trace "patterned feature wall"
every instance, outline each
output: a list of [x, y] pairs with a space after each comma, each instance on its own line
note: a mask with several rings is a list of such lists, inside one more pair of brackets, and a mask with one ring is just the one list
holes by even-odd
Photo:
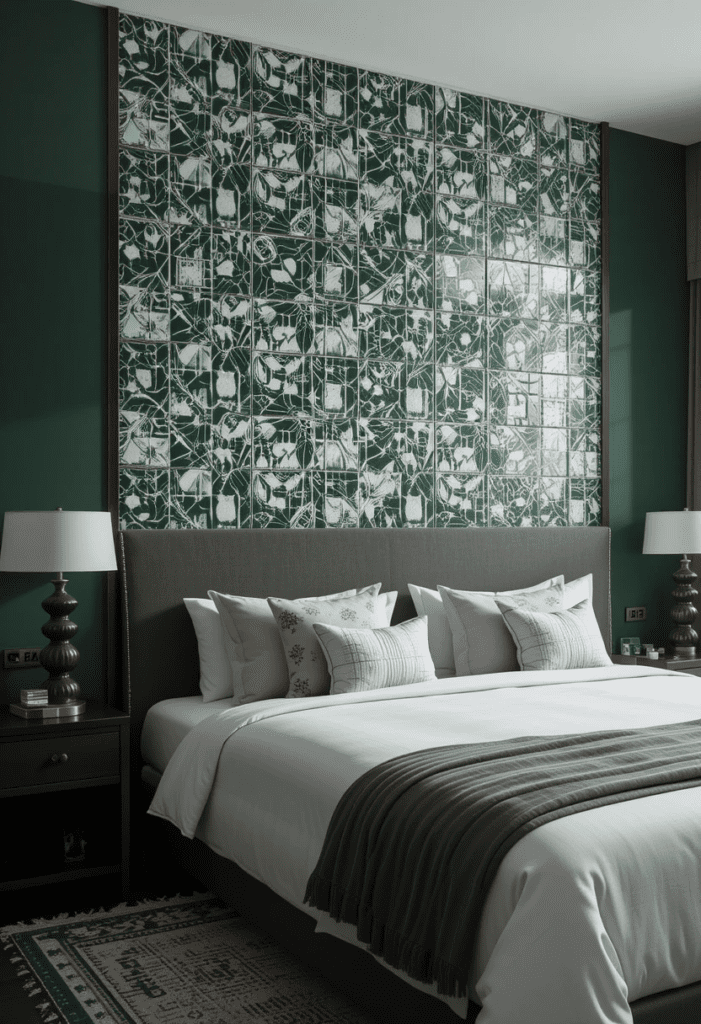
[[601, 261], [598, 126], [558, 115], [124, 15], [120, 18], [120, 105], [121, 520], [123, 528], [590, 525], [600, 522]]

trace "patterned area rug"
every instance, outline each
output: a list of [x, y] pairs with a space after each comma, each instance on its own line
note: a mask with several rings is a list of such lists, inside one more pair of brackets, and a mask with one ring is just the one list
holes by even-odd
[[237, 1024], [373, 1024], [372, 1018], [295, 960], [265, 935], [209, 894], [118, 907], [112, 910], [6, 927], [0, 930], [4, 946], [44, 1024]]

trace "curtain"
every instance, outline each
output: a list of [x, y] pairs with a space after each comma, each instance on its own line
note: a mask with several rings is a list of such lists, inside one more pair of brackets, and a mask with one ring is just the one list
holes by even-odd
[[687, 504], [690, 509], [701, 510], [701, 143], [686, 148], [687, 267], [687, 279], [690, 283], [689, 356], [689, 396], [687, 462]]

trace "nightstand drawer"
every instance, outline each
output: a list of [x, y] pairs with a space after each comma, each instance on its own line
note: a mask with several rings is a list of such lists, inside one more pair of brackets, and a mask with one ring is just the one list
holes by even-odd
[[64, 735], [0, 743], [0, 788], [7, 791], [15, 788], [37, 786], [44, 787], [51, 784], [108, 777], [116, 777], [120, 775], [119, 736], [117, 732], [107, 732], [70, 736]]

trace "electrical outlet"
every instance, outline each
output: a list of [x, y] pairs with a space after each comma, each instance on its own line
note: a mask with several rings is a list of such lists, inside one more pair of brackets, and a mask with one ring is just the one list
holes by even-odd
[[3, 652], [3, 668], [6, 669], [41, 667], [39, 657], [41, 648], [30, 648], [26, 649], [5, 649]]
[[641, 621], [646, 619], [646, 609], [643, 605], [638, 607], [625, 607], [625, 622]]

